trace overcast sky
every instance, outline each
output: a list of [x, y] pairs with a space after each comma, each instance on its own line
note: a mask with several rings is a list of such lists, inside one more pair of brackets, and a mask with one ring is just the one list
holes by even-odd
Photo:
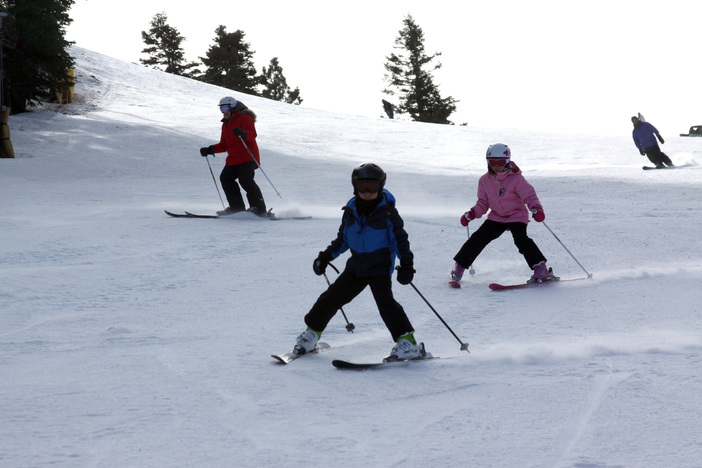
[[213, 42], [216, 27], [224, 24], [229, 32], [242, 30], [251, 46], [258, 71], [277, 56], [290, 86], [299, 88], [306, 107], [378, 117], [383, 114], [380, 100], [398, 101], [382, 93], [384, 65], [408, 13], [424, 31], [426, 53], [441, 52], [442, 69], [433, 73], [442, 95], [459, 99], [458, 111], [450, 117], [453, 122], [485, 127], [520, 128], [612, 134], [630, 134], [630, 116], [640, 112], [667, 137], [686, 132], [691, 125], [702, 124], [702, 69], [699, 52], [702, 0], [669, 0], [665, 2], [619, 0], [576, 2], [557, 0], [483, 0], [445, 1], [385, 0], [348, 2], [259, 0], [255, 2], [224, 2], [220, 0], [200, 0], [196, 2], [167, 2], [152, 0], [77, 0], [69, 13], [74, 22], [67, 30], [67, 38], [79, 46], [137, 64], [144, 46], [140, 31], [148, 31], [153, 15], [162, 12], [185, 39], [183, 47], [190, 61], [204, 55]]

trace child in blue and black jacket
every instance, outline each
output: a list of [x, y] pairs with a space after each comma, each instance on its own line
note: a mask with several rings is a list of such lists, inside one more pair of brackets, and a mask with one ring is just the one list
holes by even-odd
[[345, 269], [319, 298], [305, 317], [305, 322], [308, 328], [298, 337], [294, 352], [298, 354], [304, 354], [315, 350], [322, 333], [337, 311], [352, 300], [369, 285], [381, 316], [396, 343], [386, 360], [401, 360], [417, 358], [425, 354], [423, 344], [415, 341], [413, 328], [403, 308], [393, 297], [391, 280], [396, 258], [400, 261], [397, 277], [399, 284], [409, 285], [414, 277], [413, 256], [403, 221], [395, 207], [395, 197], [385, 189], [386, 174], [377, 164], [363, 163], [352, 171], [352, 182], [355, 196], [343, 207], [343, 218], [337, 236], [331, 243], [313, 262], [313, 270], [318, 275], [323, 275], [328, 264], [347, 250], [352, 252]]

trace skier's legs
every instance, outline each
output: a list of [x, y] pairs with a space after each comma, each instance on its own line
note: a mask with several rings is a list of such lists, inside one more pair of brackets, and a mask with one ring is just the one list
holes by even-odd
[[255, 170], [257, 166], [255, 162], [251, 161], [239, 165], [239, 182], [241, 186], [246, 192], [247, 200], [250, 207], [256, 208], [259, 212], [264, 213], [266, 212], [266, 205], [259, 187], [254, 180]]
[[307, 326], [316, 331], [322, 332], [339, 309], [348, 303], [361, 293], [368, 284], [368, 278], [359, 278], [345, 270], [344, 270], [325, 292], [322, 293], [305, 317], [305, 322]]
[[239, 186], [236, 180], [239, 176], [239, 166], [225, 166], [220, 175], [220, 181], [229, 205], [229, 207], [235, 210], [243, 211], [245, 207]]
[[666, 160], [671, 161], [668, 157], [662, 153], [658, 145], [653, 145], [655, 146], [645, 147], [644, 151], [648, 158], [654, 165], [658, 167], [664, 164]]
[[392, 291], [392, 276], [381, 275], [370, 278], [369, 284], [380, 314], [394, 341], [396, 341], [401, 336], [414, 331], [412, 326], [402, 306], [394, 299]]
[[546, 259], [536, 244], [527, 234], [527, 224], [525, 223], [515, 222], [517, 223], [509, 223], [509, 227], [512, 234], [515, 245], [518, 247], [519, 251], [524, 257], [530, 269], [532, 269], [537, 264], [544, 261], [545, 263]]
[[456, 262], [465, 268], [469, 268], [477, 257], [488, 244], [502, 235], [507, 228], [507, 224], [486, 220], [470, 237], [463, 245], [454, 258]]
[[660, 159], [665, 165], [669, 167], [674, 166], [671, 159], [664, 153], [661, 150], [660, 152]]

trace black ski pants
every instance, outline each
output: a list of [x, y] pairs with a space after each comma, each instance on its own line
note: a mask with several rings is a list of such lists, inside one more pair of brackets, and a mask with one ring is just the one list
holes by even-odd
[[255, 169], [258, 167], [254, 161], [250, 161], [237, 165], [225, 166], [220, 175], [220, 181], [229, 205], [232, 209], [241, 210], [246, 209], [239, 185], [245, 190], [249, 206], [257, 208], [261, 212], [266, 213], [266, 205], [259, 187], [254, 180]]
[[490, 220], [486, 220], [470, 237], [464, 244], [454, 258], [457, 263], [466, 268], [470, 267], [476, 258], [488, 244], [502, 235], [505, 231], [509, 229], [513, 237], [514, 242], [520, 252], [524, 257], [530, 269], [542, 261], [546, 261], [546, 259], [533, 240], [527, 236], [527, 224], [519, 222], [507, 223], [502, 223]]
[[644, 148], [644, 151], [649, 160], [655, 165], [658, 166], [664, 165], [669, 166], [673, 166], [673, 163], [667, 155], [663, 153], [658, 145], [654, 145], [649, 147]]
[[325, 292], [321, 294], [305, 318], [306, 325], [315, 331], [322, 332], [340, 308], [350, 302], [369, 285], [381, 317], [395, 342], [402, 335], [413, 332], [412, 326], [403, 308], [393, 297], [391, 275], [385, 275], [366, 277], [358, 277], [345, 269]]

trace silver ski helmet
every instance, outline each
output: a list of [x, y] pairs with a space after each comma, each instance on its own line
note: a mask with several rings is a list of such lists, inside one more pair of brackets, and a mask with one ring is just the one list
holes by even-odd
[[489, 146], [486, 153], [486, 159], [506, 159], [509, 161], [511, 157], [511, 151], [509, 147], [504, 144], [498, 143]]
[[221, 111], [224, 112], [230, 111], [234, 109], [238, 103], [236, 99], [230, 96], [226, 96], [221, 99], [220, 100], [218, 106], [219, 106]]
[[505, 144], [498, 143], [489, 146], [486, 153], [486, 158], [489, 168], [496, 172], [500, 172], [508, 166], [511, 160], [511, 149]]
[[[354, 168], [351, 179], [355, 194], [359, 192], [373, 191], [377, 191], [379, 192], [383, 190], [387, 177], [385, 172], [377, 165], [373, 163], [364, 163]], [[376, 188], [376, 190], [371, 190], [372, 188]]]

